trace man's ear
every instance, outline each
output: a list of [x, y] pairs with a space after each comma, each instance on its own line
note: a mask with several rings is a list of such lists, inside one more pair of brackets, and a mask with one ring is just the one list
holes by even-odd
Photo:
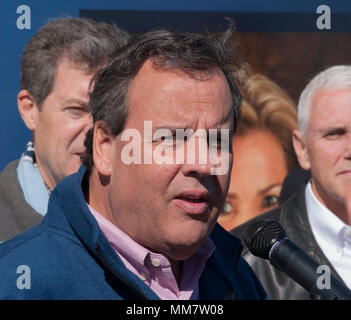
[[306, 142], [304, 137], [300, 131], [296, 130], [294, 130], [292, 134], [292, 140], [294, 149], [298, 160], [300, 165], [303, 169], [308, 170], [311, 168], [310, 161], [306, 146]]
[[102, 121], [97, 121], [94, 126], [93, 147], [93, 153], [94, 165], [98, 172], [100, 174], [104, 176], [110, 176], [112, 171], [112, 145], [114, 137], [111, 134], [109, 129], [106, 124]]
[[38, 107], [31, 94], [26, 90], [22, 90], [18, 93], [17, 98], [17, 103], [19, 112], [25, 124], [31, 131], [35, 131], [36, 125], [36, 116], [39, 111]]

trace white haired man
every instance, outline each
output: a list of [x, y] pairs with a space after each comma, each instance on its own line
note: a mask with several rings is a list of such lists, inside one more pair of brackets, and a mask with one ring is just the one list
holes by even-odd
[[[325, 70], [312, 79], [301, 94], [298, 106], [298, 130], [294, 131], [292, 136], [294, 148], [299, 162], [302, 168], [311, 171], [311, 178], [307, 184], [302, 186], [295, 194], [280, 207], [259, 217], [278, 221], [286, 231], [288, 238], [309, 254], [321, 265], [328, 266], [332, 274], [350, 288], [351, 283], [351, 210], [347, 209], [350, 197], [351, 165], [351, 66], [335, 66]], [[254, 256], [245, 249], [243, 255], [259, 277], [271, 299], [312, 299], [310, 293], [273, 266], [268, 261]], [[247, 224], [253, 220], [233, 230], [232, 233], [240, 237]]]

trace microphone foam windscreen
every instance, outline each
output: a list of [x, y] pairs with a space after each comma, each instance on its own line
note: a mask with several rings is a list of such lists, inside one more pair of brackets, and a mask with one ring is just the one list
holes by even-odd
[[281, 240], [285, 238], [286, 236], [285, 232], [278, 222], [271, 220], [262, 219], [253, 222], [247, 226], [244, 232], [243, 237], [245, 244], [251, 253], [256, 256], [266, 259], [269, 259], [269, 253], [272, 247], [276, 242]]

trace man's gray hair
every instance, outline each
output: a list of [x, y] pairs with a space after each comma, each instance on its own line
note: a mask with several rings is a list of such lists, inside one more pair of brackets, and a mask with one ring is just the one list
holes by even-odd
[[26, 89], [33, 97], [40, 109], [43, 102], [53, 89], [56, 72], [58, 64], [65, 58], [81, 67], [88, 73], [95, 73], [109, 63], [115, 51], [125, 44], [129, 36], [128, 33], [110, 24], [99, 22], [84, 18], [77, 18], [65, 17], [51, 20], [39, 30], [29, 42], [26, 47], [23, 53], [21, 63], [21, 89]]
[[[217, 68], [221, 70], [228, 83], [232, 97], [234, 133], [240, 117], [241, 100], [240, 87], [245, 77], [245, 70], [237, 46], [237, 41], [228, 42], [228, 40], [233, 31], [231, 26], [227, 31], [214, 39], [203, 35], [164, 30], [154, 30], [146, 33], [134, 35], [128, 40], [128, 44], [116, 52], [113, 62], [101, 71], [97, 73], [93, 80], [93, 89], [90, 95], [89, 108], [94, 124], [99, 120], [105, 123], [110, 134], [117, 136], [122, 132], [127, 121], [129, 109], [127, 100], [129, 86], [146, 61], [150, 59], [156, 68], [170, 68], [174, 70], [181, 70], [194, 79], [200, 79], [199, 75], [205, 75]], [[87, 132], [85, 143], [86, 151], [82, 159], [89, 173], [93, 167], [93, 128]]]
[[303, 91], [300, 97], [298, 104], [298, 127], [300, 132], [305, 136], [306, 136], [311, 110], [312, 98], [316, 91], [324, 89], [342, 89], [346, 88], [351, 87], [351, 66], [345, 65], [337, 65], [329, 68], [321, 72], [314, 77], [308, 84]]

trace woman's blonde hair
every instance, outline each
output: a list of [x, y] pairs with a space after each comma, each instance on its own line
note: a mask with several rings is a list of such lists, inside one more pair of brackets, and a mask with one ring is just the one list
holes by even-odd
[[285, 91], [267, 77], [260, 74], [254, 74], [248, 77], [247, 81], [242, 89], [243, 100], [242, 107], [242, 115], [238, 126], [236, 135], [241, 136], [246, 134], [250, 131], [256, 129], [267, 130], [273, 134], [279, 141], [284, 151], [289, 172], [298, 165], [292, 142], [292, 131], [297, 129], [297, 116], [296, 105]]

